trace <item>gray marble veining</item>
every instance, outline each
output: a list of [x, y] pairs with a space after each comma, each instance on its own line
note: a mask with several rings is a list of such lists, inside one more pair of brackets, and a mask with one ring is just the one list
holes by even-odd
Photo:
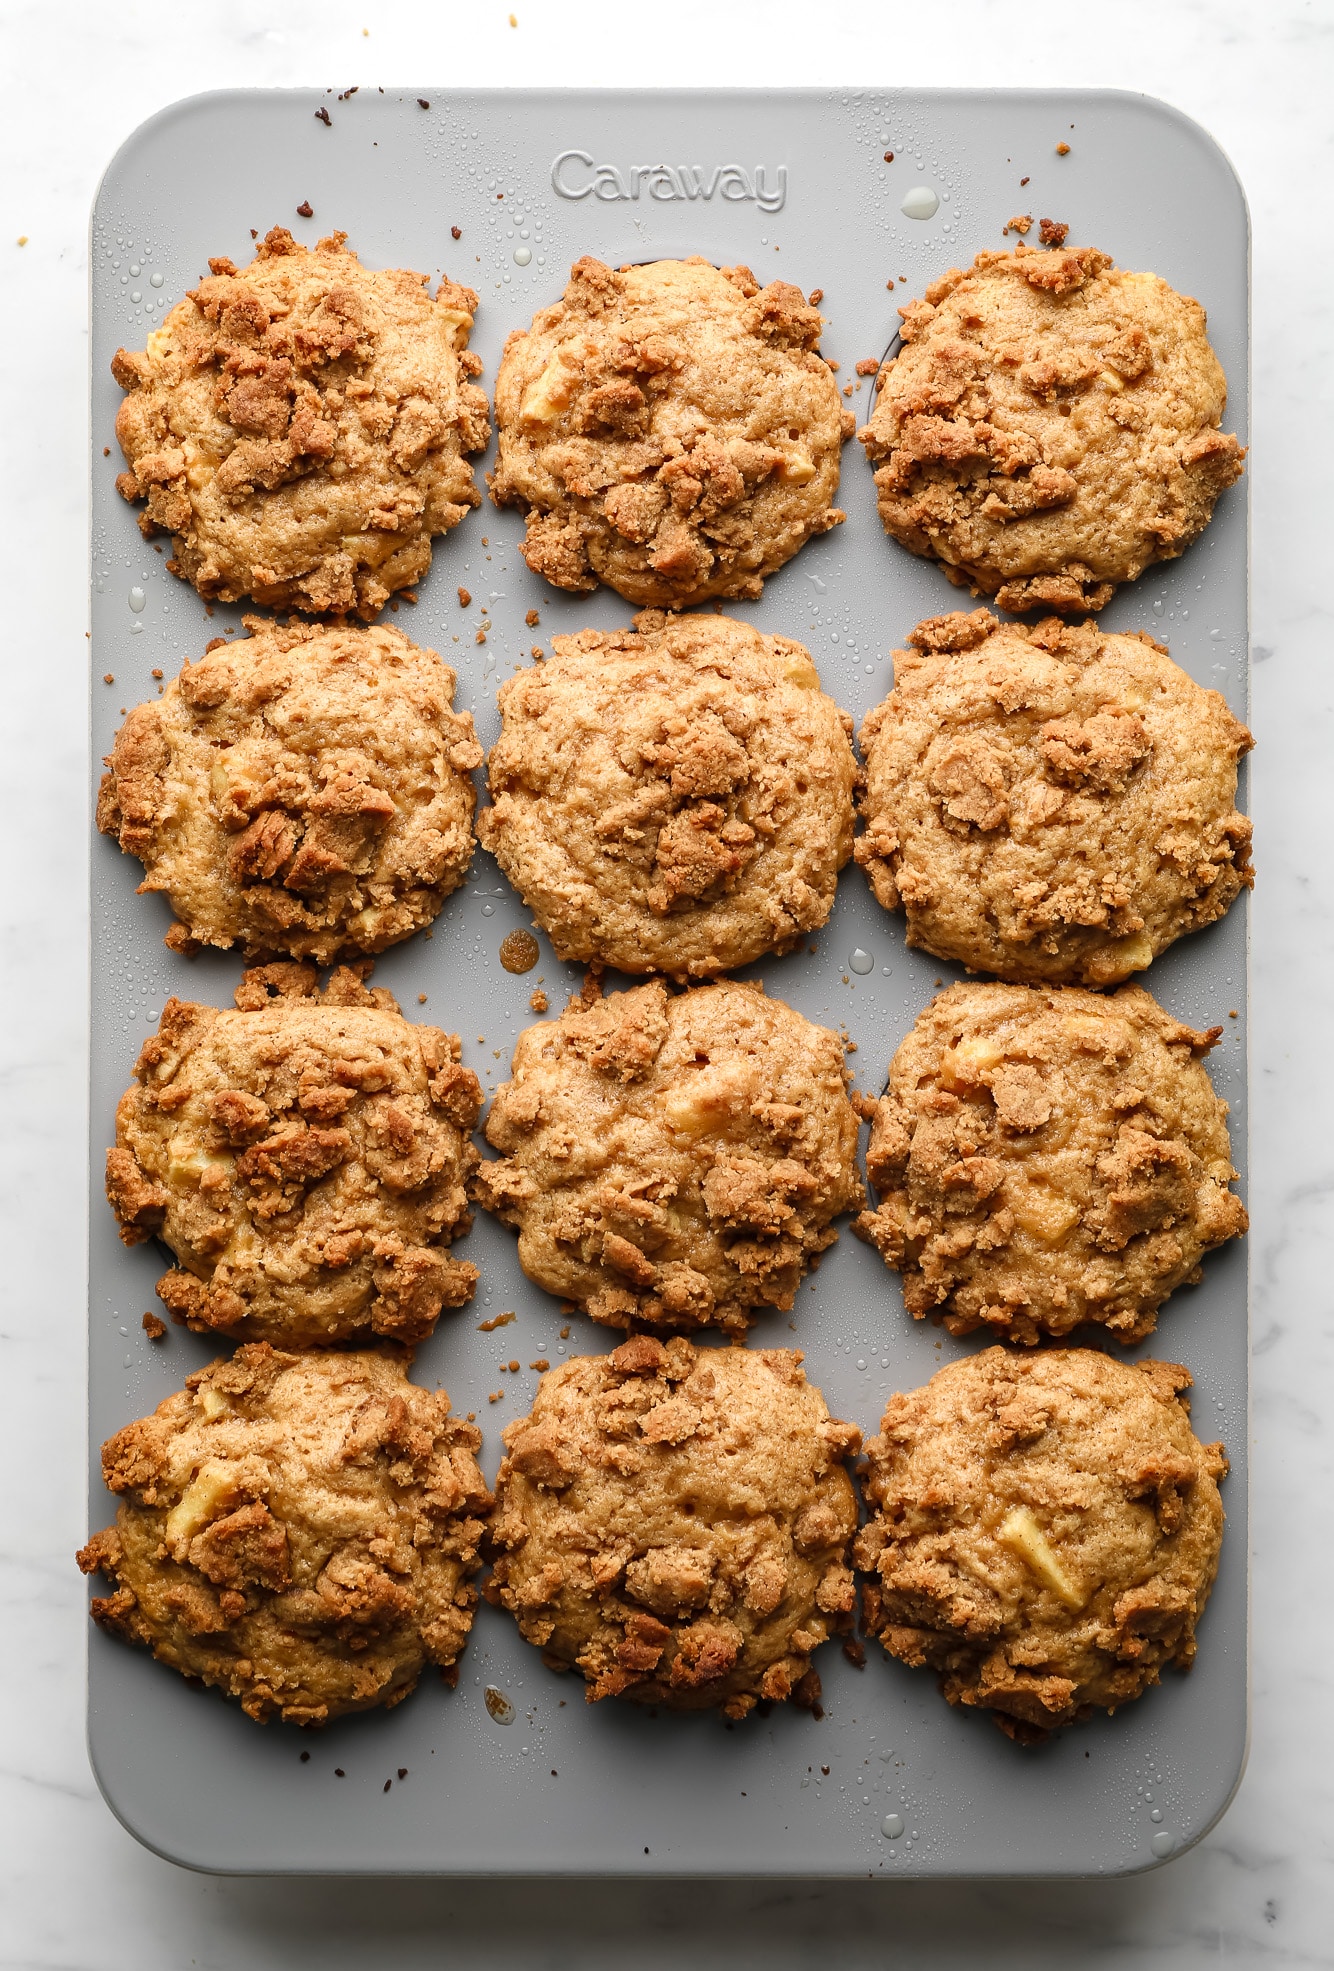
[[[6, 1725], [0, 1747], [4, 1887], [0, 1966], [177, 1971], [177, 1967], [478, 1963], [500, 1967], [706, 1964], [1012, 1966], [1311, 1966], [1331, 1964], [1331, 1589], [1328, 1572], [1334, 1334], [1328, 1228], [1334, 1157], [1325, 1111], [1334, 1075], [1323, 1032], [1334, 943], [1325, 815], [1334, 724], [1326, 478], [1334, 409], [1328, 107], [1334, 17], [1322, 0], [1125, 0], [1117, 10], [1075, 10], [1051, 0], [1004, 9], [976, 0], [911, 16], [841, 0], [818, 16], [783, 4], [679, 2], [668, 38], [657, 14], [586, 0], [516, 0], [517, 30], [500, 7], [355, 10], [344, 0], [173, 13], [126, 0], [113, 11], [3, 8], [8, 110], [1, 138], [5, 307], [0, 322], [8, 666], [3, 791], [9, 879], [0, 895], [0, 977], [7, 1000], [0, 1063], [7, 1124], [0, 1146], [8, 1263], [0, 1335], [7, 1510], [0, 1548]], [[514, 83], [839, 80], [852, 74], [913, 83], [1118, 86], [1166, 96], [1211, 128], [1239, 165], [1255, 225], [1253, 801], [1259, 874], [1253, 921], [1253, 1730], [1250, 1766], [1233, 1809], [1197, 1851], [1152, 1876], [1117, 1884], [756, 1890], [516, 1884], [480, 1895], [464, 1886], [223, 1881], [184, 1875], [136, 1848], [96, 1796], [82, 1747], [83, 1595], [68, 1556], [84, 1534], [82, 1225], [88, 760], [85, 739], [84, 631], [86, 215], [98, 173], [117, 142], [152, 108], [202, 87], [430, 78]]]

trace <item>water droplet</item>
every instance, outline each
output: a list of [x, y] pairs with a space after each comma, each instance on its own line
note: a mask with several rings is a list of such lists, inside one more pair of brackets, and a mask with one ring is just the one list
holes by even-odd
[[851, 970], [860, 975], [865, 976], [873, 970], [874, 962], [872, 956], [862, 948], [858, 947], [851, 952], [848, 962]]
[[144, 609], [146, 600], [145, 592], [141, 587], [135, 586], [129, 591], [128, 604], [133, 613], [139, 613]]
[[867, 1367], [867, 1363], [865, 1358], [858, 1358], [856, 1364], [858, 1371], [865, 1371]]
[[1168, 1830], [1162, 1830], [1153, 1836], [1150, 1843], [1151, 1852], [1157, 1857], [1165, 1857], [1171, 1854], [1176, 1844], [1176, 1836]]
[[164, 275], [160, 272], [155, 272], [149, 276], [150, 286], [156, 289], [162, 287], [164, 283]]
[[1154, 1823], [1160, 1823], [1164, 1817], [1161, 1809], [1155, 1807], [1150, 1814], [1150, 1820]]
[[894, 1755], [893, 1748], [887, 1748], [878, 1755], [881, 1761], [886, 1763], [892, 1760]]
[[514, 249], [513, 258], [515, 264], [522, 267], [530, 264], [532, 258], [531, 249], [525, 245], [520, 245]]
[[1151, 606], [1152, 612], [1157, 615], [1162, 615], [1164, 608], [1164, 604], [1163, 599], [1159, 598], [1154, 600]]
[[141, 271], [141, 264], [136, 262], [131, 264], [130, 271], [131, 275], [138, 276]]
[[938, 209], [940, 201], [936, 193], [930, 186], [918, 185], [909, 190], [903, 200], [900, 209], [905, 216], [911, 219], [924, 221], [932, 217]]
[[830, 643], [837, 644], [841, 641], [839, 633], [835, 632], [830, 632]]
[[892, 1813], [885, 1816], [881, 1824], [881, 1830], [884, 1837], [890, 1840], [896, 1840], [902, 1836], [905, 1824], [902, 1817], [896, 1813]]
[[133, 1358], [130, 1354], [126, 1354], [123, 1360], [123, 1367], [131, 1367], [133, 1363]]
[[496, 1686], [487, 1685], [484, 1692], [484, 1700], [487, 1711], [495, 1722], [507, 1726], [513, 1722], [516, 1714], [514, 1705], [505, 1693]]
[[142, 292], [136, 289], [131, 291], [130, 298], [132, 303], [137, 304], [142, 301]]
[[483, 904], [481, 914], [489, 916], [494, 914], [494, 905], [488, 902]]
[[826, 584], [818, 575], [812, 574], [807, 577], [818, 592], [822, 593], [826, 592]]

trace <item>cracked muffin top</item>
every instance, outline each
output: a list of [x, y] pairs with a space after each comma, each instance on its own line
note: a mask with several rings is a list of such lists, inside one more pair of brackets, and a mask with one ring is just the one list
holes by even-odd
[[710, 597], [758, 598], [764, 581], [809, 539], [845, 518], [832, 504], [839, 480], [841, 443], [855, 428], [817, 346], [824, 320], [795, 287], [777, 280], [762, 288], [747, 267], [716, 268], [701, 257], [612, 268], [587, 256], [575, 263], [563, 298], [508, 338], [495, 384], [499, 456], [490, 492], [498, 505], [517, 505], [526, 513], [525, 559], [532, 570], [562, 589], [591, 590], [604, 582], [635, 603], [677, 608]]
[[1163, 1667], [1189, 1668], [1196, 1651], [1195, 1631], [1215, 1579], [1224, 1519], [1217, 1481], [1228, 1469], [1221, 1443], [1201, 1444], [1189, 1424], [1188, 1371], [1156, 1359], [1125, 1364], [1091, 1349], [1048, 1349], [1028, 1356], [997, 1347], [943, 1367], [922, 1389], [890, 1397], [878, 1436], [868, 1440], [864, 1489], [872, 1513], [853, 1546], [857, 1564], [873, 1577], [863, 1589], [863, 1625], [894, 1658], [941, 1673], [941, 1690], [949, 1703], [988, 1710], [1001, 1729], [1020, 1743], [1040, 1743], [1052, 1730], [1130, 1701], [1158, 1682]]
[[472, 290], [443, 280], [432, 299], [425, 276], [401, 269], [368, 270], [335, 232], [310, 251], [274, 226], [243, 270], [224, 257], [209, 260], [211, 274], [174, 307], [140, 353], [119, 349], [111, 369], [126, 394], [115, 429], [129, 468], [116, 482], [126, 500], [147, 502], [139, 523], [144, 534], [169, 533], [175, 553], [167, 565], [207, 598], [373, 618], [392, 594], [422, 579], [431, 565], [431, 537], [451, 530], [480, 499], [466, 455], [485, 448], [490, 432], [486, 394], [470, 381], [482, 364], [466, 347], [478, 298]]
[[433, 920], [446, 896], [464, 879], [472, 851], [473, 770], [483, 759], [470, 714], [452, 711], [455, 674], [436, 656], [391, 627], [283, 625], [248, 616], [246, 639], [216, 642], [155, 699], [135, 707], [117, 736], [99, 792], [97, 826], [146, 865], [142, 890], [165, 892], [179, 920], [166, 935], [174, 950], [240, 945], [248, 956], [279, 953], [328, 965], [342, 949], [376, 953]]
[[1007, 980], [1108, 985], [1146, 967], [1179, 936], [1218, 920], [1253, 879], [1249, 859], [1251, 824], [1235, 807], [1237, 763], [1253, 742], [1218, 692], [1201, 688], [1144, 633], [1114, 635], [1050, 618], [1034, 628], [1002, 623], [981, 610], [923, 621], [895, 657], [894, 689], [863, 723], [860, 739], [866, 760], [865, 829], [854, 851], [882, 905], [906, 913], [909, 944]]
[[487, 1546], [499, 1556], [483, 1593], [515, 1614], [521, 1631], [551, 1666], [581, 1671], [590, 1703], [614, 1694], [675, 1709], [720, 1708], [727, 1717], [743, 1717], [762, 1699], [817, 1705], [821, 1686], [810, 1655], [831, 1633], [850, 1630], [855, 1592], [846, 1549], [857, 1524], [856, 1498], [845, 1462], [861, 1444], [857, 1426], [831, 1419], [820, 1391], [807, 1383], [797, 1351], [695, 1348], [680, 1336], [665, 1343], [636, 1335], [605, 1357], [579, 1357], [542, 1376], [530, 1416], [508, 1426]]
[[888, 534], [915, 553], [938, 560], [951, 580], [1013, 612], [1041, 609], [1081, 614], [1104, 607], [1116, 588], [1152, 563], [1178, 557], [1207, 526], [1219, 495], [1241, 475], [1244, 448], [1220, 428], [1227, 401], [1224, 373], [1207, 339], [1205, 310], [1152, 273], [1125, 272], [1092, 247], [1034, 251], [1021, 243], [1013, 252], [981, 252], [969, 270], [952, 269], [902, 310], [901, 351], [881, 369], [873, 417], [859, 435], [875, 471], [880, 516]]
[[92, 1618], [109, 1633], [150, 1648], [159, 1660], [239, 1701], [250, 1718], [317, 1726], [346, 1713], [399, 1703], [431, 1662], [452, 1682], [473, 1621], [480, 1538], [491, 1500], [475, 1459], [481, 1432], [451, 1415], [448, 1396], [412, 1384], [395, 1353], [283, 1353], [256, 1342], [188, 1377], [185, 1388], [109, 1439], [101, 1451], [105, 1483], [122, 1498], [115, 1524], [94, 1535], [77, 1559], [84, 1573], [102, 1572], [114, 1591], [91, 1602]]
[[283, 1343], [324, 1343], [373, 1334], [414, 1342], [430, 1333], [442, 1309], [470, 1299], [478, 1269], [449, 1255], [449, 1242], [470, 1228], [464, 1184], [479, 1158], [469, 1139], [481, 1107], [480, 1085], [461, 1061], [458, 1037], [405, 1020], [387, 989], [366, 987], [353, 969], [339, 968], [321, 994], [314, 966], [279, 963], [245, 973], [232, 1011], [170, 998], [134, 1069], [136, 1078], [117, 1106], [116, 1144], [106, 1157], [106, 1193], [127, 1246], [159, 1237], [180, 1263], [156, 1283], [163, 1302], [191, 1328]]
[[478, 817], [479, 839], [496, 857], [562, 958], [607, 964], [623, 971], [702, 977], [738, 968], [824, 924], [834, 901], [838, 872], [852, 851], [852, 792], [857, 774], [850, 743], [851, 720], [822, 692], [816, 667], [802, 645], [721, 616], [642, 613], [634, 630], [554, 637], [552, 657], [504, 683], [498, 695], [504, 730], [487, 763], [492, 805]]
[[864, 1199], [856, 1163], [858, 1120], [847, 1094], [843, 1040], [752, 985], [725, 981], [672, 995], [660, 981], [599, 998], [595, 979], [556, 1021], [534, 1024], [518, 1036], [509, 1080], [497, 1090], [486, 1125], [487, 1140], [503, 1157], [480, 1165], [472, 1184], [477, 1200], [519, 1231], [519, 1261], [530, 1279], [609, 1325], [744, 1330], [758, 1305], [789, 1309], [810, 1262], [836, 1240], [832, 1219]]
[[1138, 985], [1104, 996], [1084, 990], [980, 983], [950, 986], [925, 1009], [893, 1056], [887, 1092], [876, 1105], [867, 1159], [867, 1176], [882, 1202], [853, 1225], [903, 1277], [904, 1304], [916, 1319], [933, 1313], [955, 1335], [983, 1328], [1023, 1344], [1094, 1322], [1128, 1344], [1153, 1332], [1158, 1307], [1179, 1285], [1199, 1280], [1202, 1254], [1247, 1230], [1247, 1213], [1234, 1193], [1226, 1104], [1216, 1096], [1201, 1061], [1223, 1031], [1198, 1032], [1173, 1019]]

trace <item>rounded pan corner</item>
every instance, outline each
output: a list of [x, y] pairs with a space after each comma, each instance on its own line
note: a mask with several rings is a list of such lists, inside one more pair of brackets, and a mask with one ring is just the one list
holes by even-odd
[[1252, 227], [1249, 199], [1239, 170], [1229, 153], [1209, 129], [1186, 111], [1165, 99], [1137, 90], [1109, 87], [1075, 92], [1053, 91], [1041, 93], [1061, 96], [1068, 101], [1071, 94], [1080, 94], [1105, 103], [1124, 103], [1176, 127], [1186, 138], [1214, 159], [1226, 175], [1238, 198], [1243, 226], [1248, 260], [1251, 251]]
[[185, 1851], [178, 1841], [175, 1846], [164, 1836], [137, 1821], [118, 1799], [108, 1777], [104, 1775], [98, 1756], [94, 1720], [90, 1704], [85, 1723], [85, 1743], [89, 1767], [103, 1802], [122, 1828], [146, 1851], [167, 1862], [195, 1873], [214, 1875], [228, 1875], [253, 1872], [218, 1866], [215, 1862]]
[[173, 100], [153, 111], [133, 128], [119, 143], [98, 179], [89, 210], [89, 226], [94, 225], [101, 204], [117, 172], [147, 137], [180, 117], [198, 112], [201, 108], [231, 100], [241, 102], [253, 99], [257, 94], [288, 95], [319, 92], [300, 88], [261, 90], [250, 87], [234, 86], [220, 89], [199, 91]]

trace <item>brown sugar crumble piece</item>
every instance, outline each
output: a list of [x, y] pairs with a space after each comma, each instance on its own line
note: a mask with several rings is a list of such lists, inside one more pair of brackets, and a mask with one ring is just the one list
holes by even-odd
[[450, 228], [452, 238], [457, 241], [462, 238], [462, 229], [456, 225]]
[[1056, 155], [1063, 156], [1070, 154], [1070, 148], [1069, 144], [1063, 141], [1056, 146]]
[[1028, 185], [1030, 181], [1029, 176], [1024, 176], [1020, 181], [1020, 187], [1022, 188]]
[[479, 628], [475, 634], [475, 642], [479, 645], [484, 645], [487, 641], [487, 635], [485, 630]]
[[521, 1365], [518, 1359], [510, 1359], [506, 1365], [511, 1373], [518, 1373], [520, 1369]]
[[310, 218], [314, 216], [313, 208], [308, 199], [303, 201], [296, 208], [297, 215], [304, 218]]
[[162, 1339], [167, 1333], [167, 1324], [157, 1315], [151, 1311], [146, 1311], [142, 1317], [142, 1329], [149, 1339], [156, 1342]]
[[525, 618], [526, 627], [535, 628], [539, 626], [540, 620], [540, 615], [538, 609], [534, 608], [527, 611]]
[[855, 367], [856, 375], [864, 377], [873, 376], [878, 372], [880, 365], [878, 359], [872, 358], [865, 358], [857, 361]]
[[1043, 217], [1039, 223], [1039, 235], [1042, 245], [1050, 247], [1060, 247], [1064, 245], [1070, 229], [1068, 224]]
[[493, 1404], [503, 1399], [504, 1392], [502, 1388], [488, 1394], [488, 1403]]
[[466, 608], [471, 605], [472, 597], [470, 591], [460, 585], [458, 588], [457, 593], [460, 606]]
[[549, 1009], [549, 1001], [545, 991], [538, 986], [530, 996], [529, 1003], [530, 1010], [537, 1014], [545, 1014]]
[[1021, 235], [1026, 235], [1030, 230], [1033, 222], [1031, 213], [1012, 216], [1003, 229], [1003, 233], [1014, 232]]
[[538, 1357], [532, 1361], [529, 1365], [530, 1370], [541, 1372], [546, 1372], [550, 1367], [550, 1363], [548, 1359], [544, 1357]]
[[159, 667], [154, 667], [151, 672], [151, 676], [156, 680], [161, 680], [164, 675], [163, 670]]
[[480, 1332], [489, 1333], [513, 1322], [518, 1318], [515, 1311], [506, 1311], [481, 1322], [478, 1326]]
[[896, 154], [892, 151], [886, 151], [883, 155], [883, 161], [887, 163], [892, 163]]
[[103, 675], [103, 682], [108, 685], [114, 684], [115, 680], [113, 673], [109, 672]]

